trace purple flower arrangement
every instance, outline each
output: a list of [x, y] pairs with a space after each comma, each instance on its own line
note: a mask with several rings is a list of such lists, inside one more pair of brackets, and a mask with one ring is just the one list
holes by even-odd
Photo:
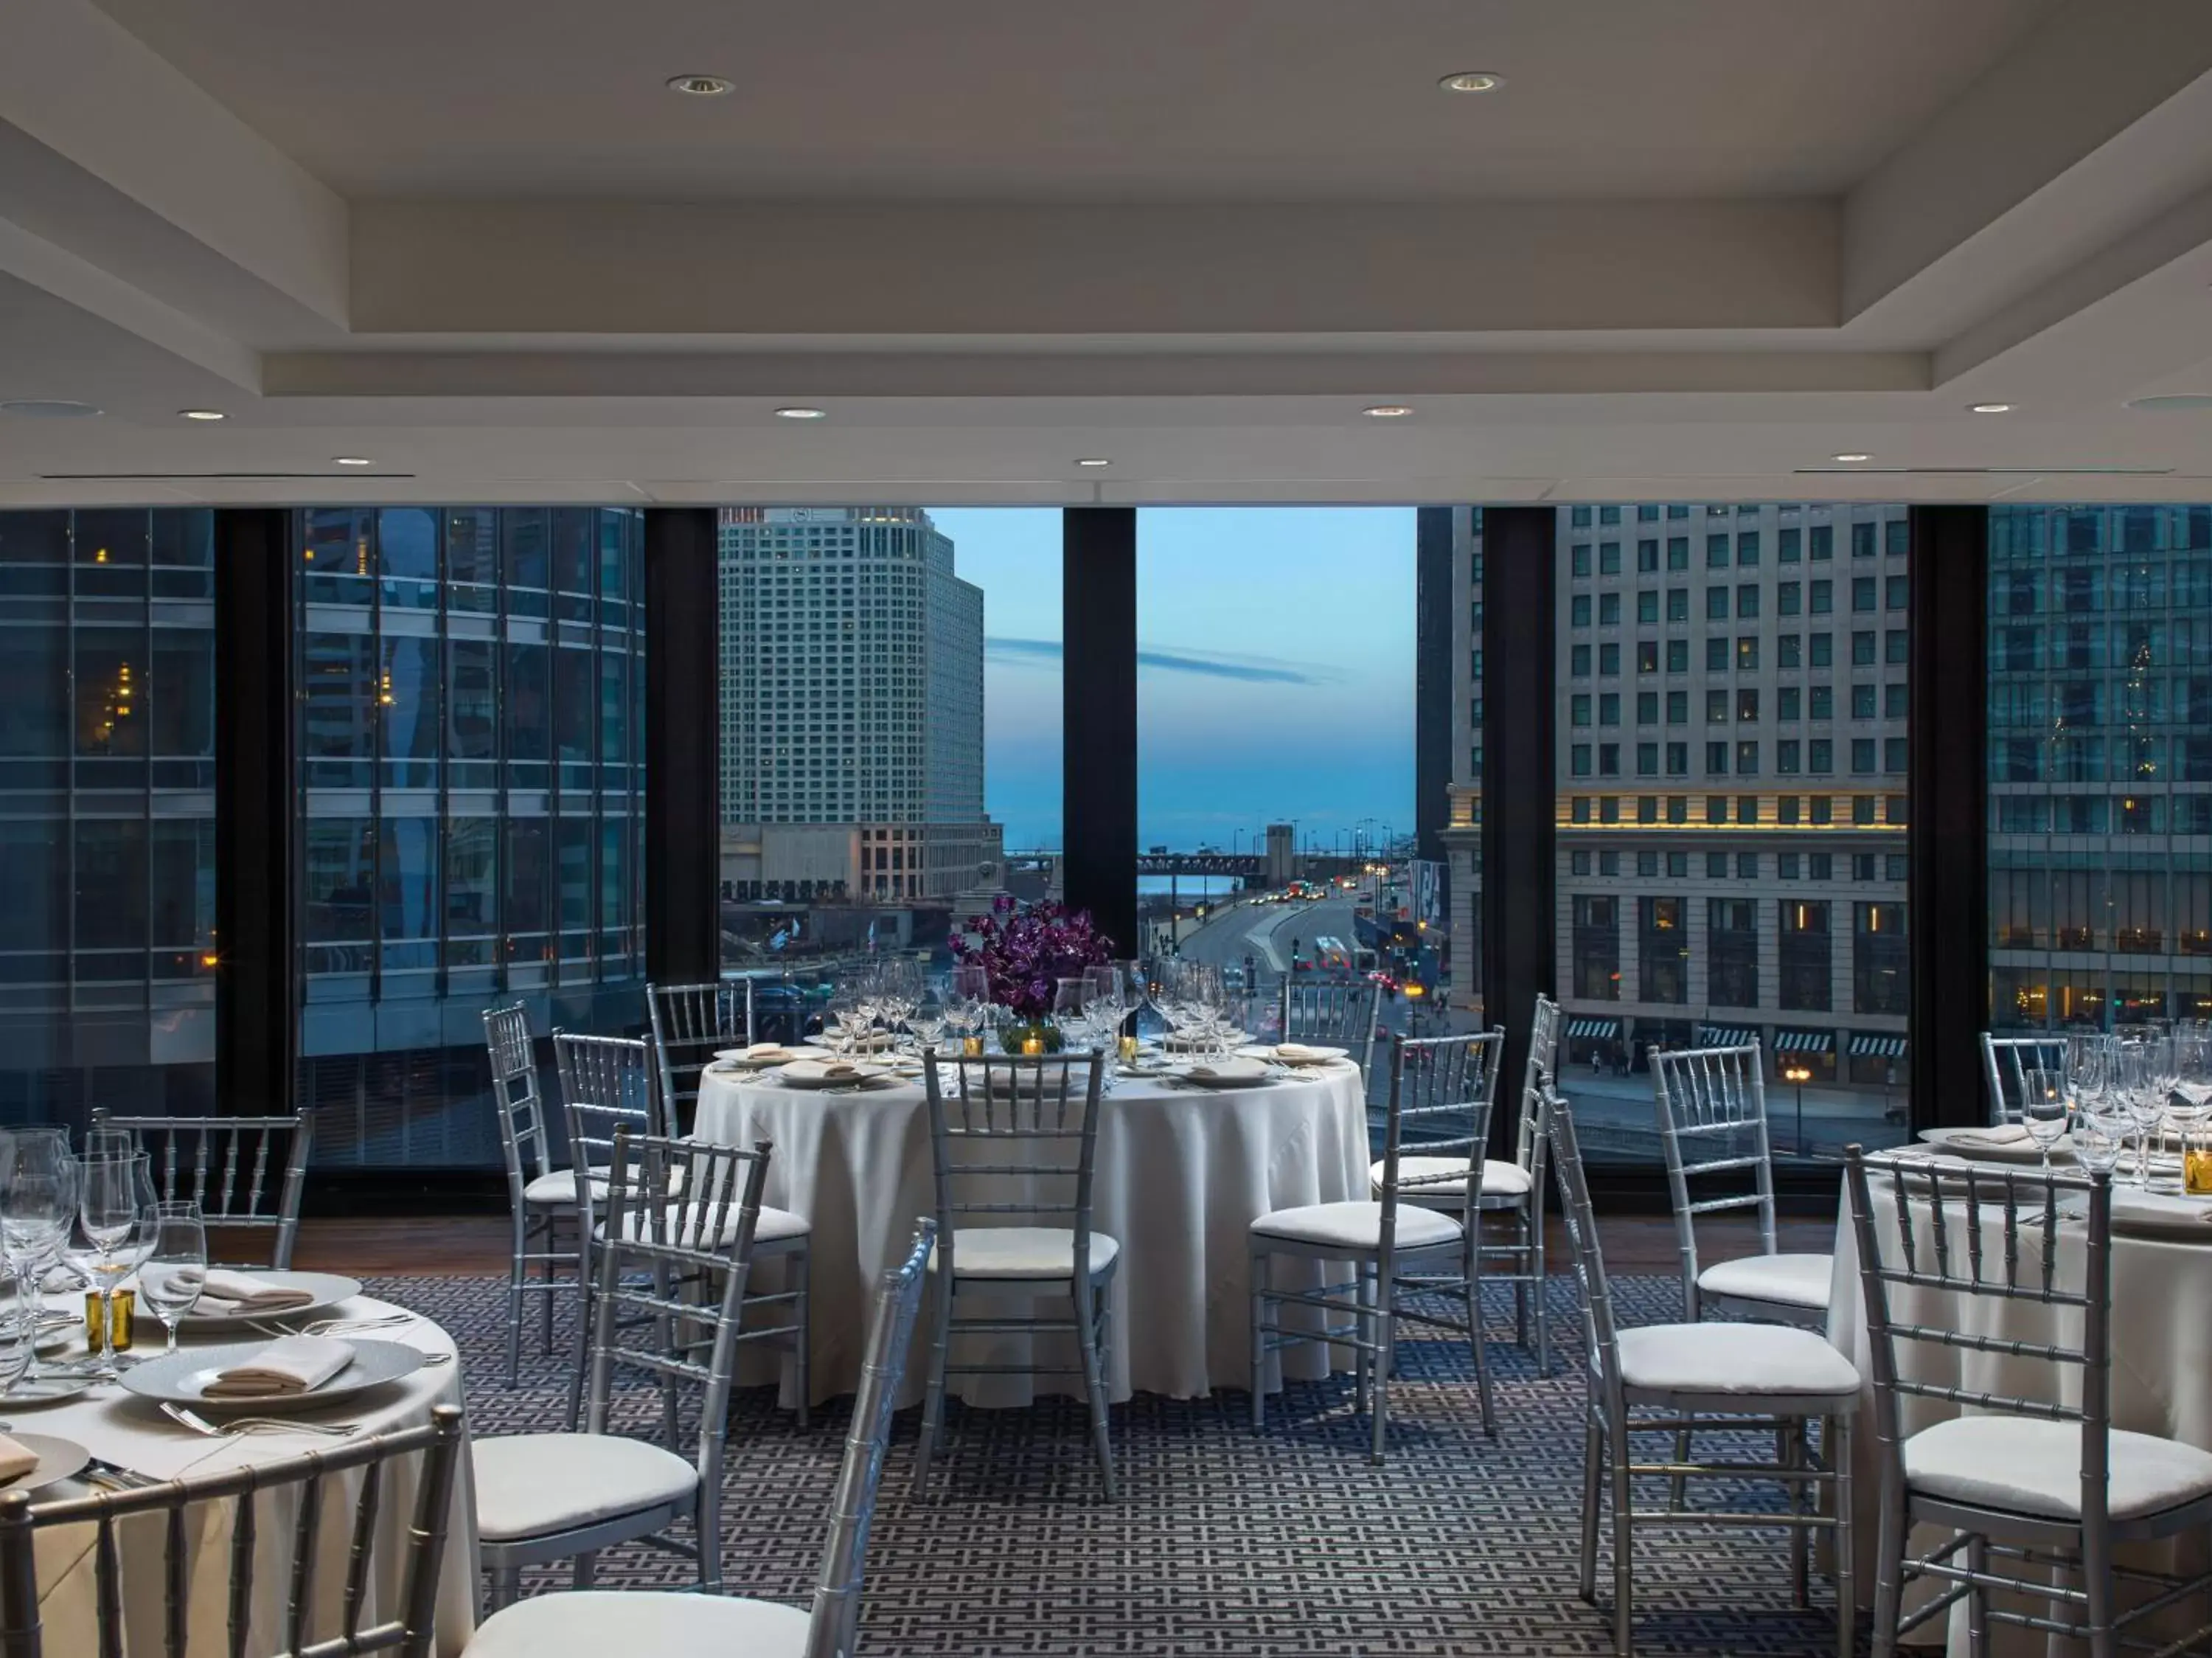
[[1009, 895], [1000, 896], [988, 916], [972, 917], [951, 936], [951, 948], [957, 961], [985, 968], [992, 1002], [1025, 1020], [1042, 1021], [1052, 1016], [1059, 978], [1079, 976], [1086, 967], [1109, 964], [1115, 960], [1112, 940], [1095, 930], [1089, 911], [1070, 911], [1062, 905], [1045, 901], [1021, 910]]

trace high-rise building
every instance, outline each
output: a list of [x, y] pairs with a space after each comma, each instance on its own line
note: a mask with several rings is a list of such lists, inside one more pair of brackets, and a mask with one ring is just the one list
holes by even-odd
[[[1633, 1066], [1648, 1050], [1760, 1039], [1774, 1079], [1902, 1097], [1906, 1064], [1907, 522], [1904, 508], [1832, 505], [1704, 506], [1647, 504], [1563, 509], [1557, 546], [1557, 966], [1569, 1062]], [[1468, 627], [1455, 705], [1470, 713], [1466, 777], [1454, 777], [1452, 820], [1454, 961], [1471, 960], [1480, 908], [1467, 895], [1479, 781], [1479, 613], [1471, 593], [1459, 605]], [[1479, 582], [1480, 539], [1471, 517], [1460, 564]]]
[[1424, 542], [1419, 597], [1425, 618], [1437, 604], [1448, 613], [1449, 623], [1423, 632], [1419, 701], [1436, 740], [1431, 773], [1441, 770], [1446, 779], [1442, 802], [1428, 805], [1435, 844], [1425, 833], [1417, 849], [1422, 858], [1443, 857], [1447, 868], [1449, 1005], [1479, 1019], [1484, 1009], [1480, 980], [1481, 870], [1480, 832], [1483, 761], [1482, 679], [1484, 633], [1482, 512], [1479, 507], [1425, 510], [1449, 513], [1449, 535]]
[[724, 882], [730, 897], [792, 899], [848, 897], [941, 900], [995, 881], [1002, 854], [999, 830], [983, 809], [983, 594], [956, 574], [953, 543], [917, 508], [742, 508], [722, 512], [719, 540], [721, 615], [720, 741]]
[[2161, 1017], [2212, 1017], [2212, 508], [1999, 506], [1990, 515], [1989, 635], [1991, 1026], [2013, 1032], [2111, 1026]]

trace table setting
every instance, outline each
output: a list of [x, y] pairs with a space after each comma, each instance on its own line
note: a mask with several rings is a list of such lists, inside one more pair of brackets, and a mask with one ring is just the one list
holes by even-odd
[[[0, 1304], [0, 1488], [64, 1495], [150, 1485], [186, 1475], [283, 1460], [327, 1442], [423, 1424], [437, 1405], [461, 1402], [457, 1347], [446, 1330], [407, 1308], [365, 1295], [358, 1281], [336, 1274], [210, 1265], [207, 1225], [197, 1204], [155, 1196], [147, 1158], [128, 1140], [88, 1134], [81, 1150], [58, 1128], [0, 1132], [0, 1238], [15, 1286]], [[50, 1650], [94, 1650], [95, 1596], [93, 1528], [73, 1526], [38, 1533], [42, 1612]], [[474, 1624], [475, 1544], [465, 1459], [438, 1610], [439, 1650], [456, 1652]], [[161, 1537], [131, 1525], [118, 1535], [127, 1624], [157, 1650], [165, 1606]], [[411, 1462], [381, 1508], [379, 1559], [398, 1560], [414, 1474]], [[199, 1553], [219, 1575], [234, 1509], [210, 1503], [188, 1510], [203, 1531]], [[280, 1618], [285, 1572], [257, 1574], [256, 1624]], [[228, 1616], [222, 1594], [194, 1597], [193, 1619], [216, 1641]], [[357, 1475], [332, 1476], [331, 1502], [350, 1502]], [[289, 1519], [272, 1511], [263, 1536], [289, 1539]], [[264, 1492], [256, 1502], [280, 1506], [298, 1496]], [[343, 1572], [329, 1590], [335, 1620]]]
[[[1107, 1384], [1117, 1400], [1139, 1390], [1188, 1399], [1249, 1380], [1248, 1226], [1278, 1208], [1365, 1197], [1369, 1160], [1363, 1074], [1343, 1050], [1255, 1040], [1217, 968], [1197, 963], [1113, 961], [1068, 918], [1048, 913], [1000, 922], [942, 975], [896, 961], [837, 987], [822, 1031], [803, 1045], [728, 1050], [702, 1072], [693, 1133], [716, 1144], [773, 1143], [765, 1203], [805, 1216], [812, 1228], [811, 1403], [853, 1390], [860, 1375], [859, 1308], [910, 1238], [914, 1217], [935, 1210], [924, 1068], [934, 1064], [947, 1096], [981, 1077], [986, 1052], [1033, 1056], [1097, 1050], [1105, 1054], [1094, 1176], [1094, 1225], [1121, 1244]], [[970, 1404], [1026, 1404], [1027, 1379], [970, 1378], [959, 1389]], [[788, 1405], [796, 1372], [788, 1360], [752, 1354], [746, 1380], [761, 1381], [778, 1362]], [[1322, 1375], [1327, 1352], [1314, 1347], [1285, 1356], [1291, 1376]]]

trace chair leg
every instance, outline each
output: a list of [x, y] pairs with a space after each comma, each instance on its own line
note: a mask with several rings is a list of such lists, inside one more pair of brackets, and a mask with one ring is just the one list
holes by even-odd
[[489, 1573], [490, 1584], [488, 1597], [488, 1612], [497, 1612], [512, 1604], [520, 1598], [520, 1572], [519, 1567], [493, 1568]]
[[789, 1283], [796, 1294], [793, 1301], [795, 1350], [794, 1380], [797, 1395], [796, 1425], [803, 1431], [809, 1428], [811, 1405], [811, 1255], [803, 1248], [788, 1257]]
[[1852, 1432], [1847, 1417], [1832, 1417], [1825, 1420], [1821, 1444], [1823, 1454], [1829, 1459], [1834, 1478], [1832, 1486], [1834, 1524], [1832, 1533], [1835, 1589], [1838, 1600], [1838, 1658], [1855, 1658], [1857, 1611], [1856, 1605], [1856, 1541], [1853, 1521]]
[[1596, 1573], [1601, 1508], [1605, 1472], [1605, 1439], [1595, 1417], [1586, 1417], [1583, 1497], [1579, 1593], [1583, 1601], [1595, 1604], [1596, 1598]]
[[1872, 1636], [1872, 1658], [1895, 1658], [1902, 1594], [1902, 1571], [1906, 1527], [1903, 1493], [1888, 1490], [1888, 1481], [1885, 1479], [1879, 1521]]
[[527, 1218], [518, 1211], [513, 1222], [507, 1311], [506, 1387], [510, 1391], [519, 1387], [519, 1375], [521, 1327], [525, 1314], [524, 1286], [527, 1270], [525, 1259], [528, 1237]]
[[1249, 1253], [1250, 1354], [1250, 1426], [1255, 1434], [1263, 1431], [1267, 1350], [1265, 1326], [1267, 1320], [1270, 1279], [1270, 1258], [1266, 1252], [1255, 1250]]
[[1632, 1658], [1632, 1495], [1626, 1430], [1619, 1424], [1608, 1425], [1613, 1509], [1614, 1648], [1616, 1658]]
[[2087, 1627], [2087, 1643], [2093, 1658], [2118, 1658], [2121, 1645], [2115, 1624], [2117, 1608], [2110, 1539], [2106, 1535], [2084, 1536], [2080, 1568], [2086, 1597], [2085, 1618]]
[[572, 1568], [572, 1588], [580, 1590], [591, 1588], [595, 1580], [596, 1551], [588, 1551], [574, 1557]]
[[[1809, 1529], [1801, 1524], [1790, 1528], [1790, 1549], [1793, 1605], [1801, 1610], [1809, 1606]], [[1802, 1472], [1807, 1468], [1806, 1422], [1801, 1418], [1778, 1430], [1778, 1459], [1785, 1467]], [[1802, 1518], [1807, 1511], [1805, 1499], [1808, 1490], [1802, 1481], [1784, 1481], [1789, 1511], [1793, 1518]]]
[[595, 1298], [588, 1278], [580, 1285], [579, 1312], [570, 1369], [566, 1430], [576, 1432], [583, 1414], [585, 1376], [589, 1362]]
[[702, 1592], [720, 1595], [724, 1588], [720, 1547], [720, 1509], [722, 1459], [718, 1438], [714, 1453], [708, 1459], [708, 1478], [702, 1479], [694, 1510], [695, 1533], [699, 1551], [700, 1581]]
[[[1677, 1465], [1686, 1464], [1692, 1460], [1692, 1444], [1691, 1429], [1686, 1427], [1677, 1430], [1674, 1440], [1674, 1460]], [[1668, 1505], [1670, 1511], [1680, 1511], [1685, 1508], [1686, 1498], [1686, 1480], [1678, 1475], [1669, 1481]]]
[[[1990, 1658], [1989, 1629], [1986, 1614], [1987, 1600], [1985, 1592], [1978, 1585], [1969, 1587], [1966, 1600], [1966, 1623], [1967, 1649], [1971, 1658]], [[1967, 1570], [1978, 1576], [1988, 1570], [1987, 1540], [1978, 1533], [1970, 1536], [1966, 1551]]]
[[953, 1285], [951, 1273], [941, 1273], [936, 1287], [937, 1302], [933, 1316], [924, 1407], [915, 1461], [915, 1488], [918, 1494], [923, 1490], [941, 1430], [950, 1326], [953, 1298]]
[[1525, 1222], [1530, 1240], [1529, 1269], [1534, 1307], [1535, 1356], [1539, 1377], [1548, 1378], [1552, 1371], [1552, 1362], [1545, 1243], [1540, 1210], [1533, 1208]]
[[1381, 1295], [1373, 1317], [1376, 1337], [1370, 1413], [1370, 1461], [1378, 1467], [1385, 1460], [1388, 1388], [1395, 1362], [1395, 1319], [1389, 1284], [1381, 1285]]
[[1354, 1350], [1355, 1369], [1355, 1407], [1360, 1413], [1370, 1413], [1373, 1410], [1378, 1341], [1375, 1309], [1376, 1306], [1376, 1280], [1364, 1262], [1355, 1265], [1355, 1300], [1363, 1309], [1355, 1318], [1357, 1342]]
[[555, 1302], [558, 1295], [554, 1287], [556, 1281], [556, 1269], [551, 1258], [556, 1247], [557, 1219], [550, 1215], [544, 1222], [544, 1253], [548, 1258], [544, 1264], [544, 1280], [546, 1286], [541, 1295], [544, 1304], [541, 1314], [542, 1351], [546, 1357], [552, 1356], [555, 1343], [554, 1325]]
[[1468, 1262], [1466, 1295], [1468, 1335], [1474, 1368], [1480, 1417], [1486, 1436], [1494, 1440], [1498, 1435], [1492, 1383], [1487, 1365], [1481, 1292], [1480, 1253], [1479, 1246], [1471, 1253]]
[[1099, 1463], [1104, 1495], [1109, 1502], [1117, 1496], [1109, 1431], [1108, 1407], [1097, 1322], [1091, 1300], [1097, 1288], [1077, 1285], [1075, 1296], [1079, 1340], [1082, 1351], [1086, 1401], [1094, 1448]]

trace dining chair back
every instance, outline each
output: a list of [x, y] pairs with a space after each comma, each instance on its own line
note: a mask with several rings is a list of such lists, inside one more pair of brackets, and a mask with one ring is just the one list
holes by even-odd
[[[1776, 1254], [1778, 1246], [1771, 1164], [1765, 1101], [1760, 1045], [1756, 1039], [1744, 1045], [1656, 1052], [1651, 1058], [1655, 1101], [1675, 1224], [1686, 1319], [1694, 1323], [1699, 1316], [1699, 1270], [1696, 1222], [1699, 1216], [1748, 1210], [1755, 1215], [1763, 1254]], [[1720, 1188], [1714, 1195], [1698, 1196], [1693, 1189]]]
[[865, 1557], [898, 1394], [912, 1341], [937, 1230], [933, 1220], [919, 1219], [908, 1257], [881, 1276], [841, 1468], [831, 1501], [830, 1530], [813, 1601], [805, 1658], [849, 1658], [854, 1648]]
[[595, 1229], [604, 1199], [600, 1184], [611, 1163], [616, 1133], [624, 1128], [636, 1135], [658, 1137], [667, 1129], [648, 1039], [582, 1034], [556, 1029], [553, 1040], [580, 1222], [587, 1234]]
[[1980, 1037], [1985, 1082], [1989, 1093], [1987, 1121], [1993, 1126], [2021, 1122], [2027, 1093], [2027, 1072], [2036, 1070], [2063, 1070], [2066, 1058], [2066, 1043], [2063, 1038], [2033, 1037], [1998, 1037], [1984, 1031]]
[[499, 1130], [512, 1202], [520, 1206], [525, 1186], [554, 1170], [535, 1048], [526, 1003], [487, 1009], [483, 1015]]
[[313, 1131], [313, 1113], [249, 1118], [121, 1116], [95, 1107], [90, 1117], [93, 1128], [131, 1131], [149, 1159], [151, 1175], [161, 1200], [197, 1202], [209, 1227], [271, 1234], [270, 1268], [289, 1270], [293, 1257]]
[[717, 1050], [749, 1045], [753, 1041], [752, 984], [750, 980], [676, 985], [647, 984], [646, 991], [651, 1035], [658, 1064], [663, 1106], [669, 1125], [687, 1132], [694, 1117], [702, 1073]]
[[[41, 1502], [40, 1493], [15, 1490], [0, 1496], [0, 1658], [44, 1658], [38, 1537], [66, 1527], [88, 1527], [97, 1593], [92, 1597], [97, 1658], [112, 1658], [126, 1650], [125, 1615], [139, 1611], [139, 1595], [125, 1590], [122, 1541], [127, 1531], [132, 1555], [159, 1554], [142, 1567], [149, 1582], [167, 1586], [159, 1600], [160, 1649], [167, 1655], [216, 1649], [216, 1629], [194, 1632], [194, 1620], [228, 1628], [228, 1650], [246, 1650], [250, 1621], [256, 1650], [282, 1658], [324, 1654], [398, 1653], [400, 1658], [427, 1658], [436, 1650], [434, 1622], [462, 1432], [461, 1410], [447, 1405], [422, 1426], [324, 1446], [310, 1452], [144, 1485]], [[379, 1515], [397, 1506], [395, 1464], [418, 1455], [410, 1523], [405, 1531], [396, 1600], [376, 1618]], [[187, 1518], [192, 1509], [229, 1503], [227, 1584], [198, 1556], [210, 1529]], [[319, 1535], [337, 1475], [360, 1475], [344, 1548]], [[288, 1551], [260, 1531], [269, 1493], [294, 1494]], [[279, 1589], [256, 1584], [257, 1571], [288, 1557], [287, 1582]], [[221, 1610], [193, 1606], [194, 1586], [227, 1594]], [[279, 1614], [275, 1628], [254, 1616], [257, 1600]], [[81, 1646], [56, 1658], [80, 1658]]]
[[1365, 1080], [1370, 1076], [1375, 1050], [1379, 985], [1370, 980], [1347, 984], [1297, 982], [1293, 975], [1286, 975], [1280, 987], [1278, 1011], [1279, 1039], [1285, 1042], [1325, 1044], [1346, 1047]]
[[1572, 1110], [1556, 1092], [1547, 1098], [1545, 1113], [1551, 1163], [1560, 1192], [1560, 1219], [1570, 1248], [1570, 1258], [1582, 1314], [1585, 1376], [1592, 1399], [1608, 1422], [1626, 1413], [1618, 1361], [1619, 1329]]

